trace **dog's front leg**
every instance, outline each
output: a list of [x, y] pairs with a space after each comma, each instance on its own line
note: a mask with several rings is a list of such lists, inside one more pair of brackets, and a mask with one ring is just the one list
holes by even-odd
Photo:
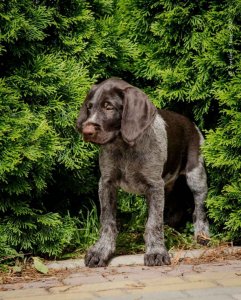
[[166, 265], [170, 264], [170, 258], [168, 253], [165, 247], [164, 238], [164, 226], [163, 222], [164, 200], [164, 182], [162, 181], [156, 186], [148, 189], [146, 196], [148, 204], [149, 209], [144, 238], [145, 238], [146, 249], [146, 253], [144, 257], [144, 261], [145, 265], [150, 266], [155, 266]]
[[101, 178], [99, 184], [99, 196], [101, 208], [101, 212], [100, 221], [101, 223], [100, 238], [95, 245], [90, 248], [85, 257], [85, 262], [86, 266], [93, 267], [102, 267], [106, 266], [109, 260], [115, 251], [117, 233], [116, 218], [116, 187], [108, 180]]

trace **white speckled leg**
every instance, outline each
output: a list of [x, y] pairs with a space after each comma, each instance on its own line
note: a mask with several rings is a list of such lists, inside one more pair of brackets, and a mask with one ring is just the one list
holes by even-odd
[[195, 233], [195, 237], [197, 241], [202, 242], [203, 238], [204, 237], [208, 238], [209, 236], [209, 226], [205, 211], [204, 204], [207, 194], [208, 189], [207, 186], [207, 178], [205, 169], [202, 161], [199, 161], [199, 162], [198, 166], [187, 172], [186, 175], [187, 183], [189, 187], [193, 194], [195, 206], [193, 217]]

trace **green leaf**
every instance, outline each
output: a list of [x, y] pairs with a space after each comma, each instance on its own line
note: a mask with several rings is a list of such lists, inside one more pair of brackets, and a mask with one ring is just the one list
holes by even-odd
[[35, 269], [39, 272], [43, 274], [47, 274], [48, 272], [48, 267], [45, 265], [44, 264], [40, 258], [38, 257], [33, 257], [34, 265]]

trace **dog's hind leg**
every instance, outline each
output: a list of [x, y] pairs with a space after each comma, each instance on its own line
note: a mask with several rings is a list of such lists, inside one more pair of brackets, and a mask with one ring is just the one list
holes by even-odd
[[205, 207], [204, 203], [207, 196], [208, 189], [207, 184], [207, 177], [203, 159], [202, 157], [199, 157], [197, 166], [190, 169], [189, 170], [187, 165], [186, 177], [187, 183], [190, 189], [193, 194], [195, 207], [193, 215], [194, 229], [195, 238], [199, 243], [206, 244], [209, 239], [209, 224], [206, 216]]

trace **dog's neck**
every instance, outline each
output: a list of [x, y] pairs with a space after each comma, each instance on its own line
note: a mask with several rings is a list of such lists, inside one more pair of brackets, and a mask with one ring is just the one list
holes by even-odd
[[156, 115], [155, 119], [153, 121], [149, 127], [145, 129], [141, 135], [134, 141], [133, 146], [124, 141], [122, 137], [121, 132], [110, 142], [106, 144], [101, 146], [102, 151], [106, 151], [111, 152], [118, 149], [119, 152], [143, 152], [147, 153], [153, 149], [152, 145], [157, 145], [153, 148], [157, 151], [161, 144], [162, 151], [164, 148], [166, 153], [167, 149], [167, 138], [165, 126], [166, 126], [164, 121], [160, 115]]

